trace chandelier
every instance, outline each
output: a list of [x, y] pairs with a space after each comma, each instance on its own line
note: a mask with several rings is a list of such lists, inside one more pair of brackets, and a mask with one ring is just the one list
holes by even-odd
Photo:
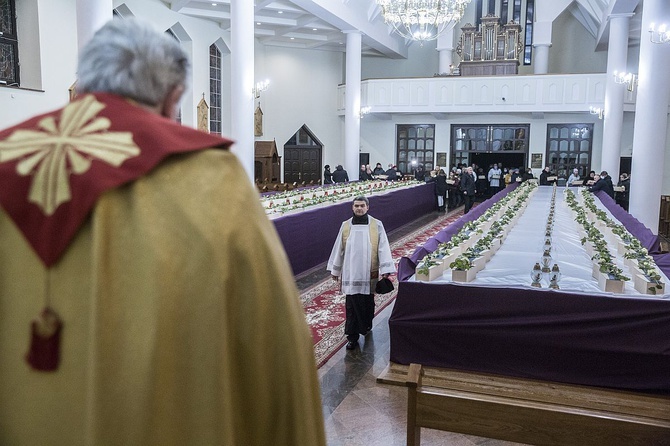
[[407, 39], [422, 42], [437, 39], [450, 25], [459, 22], [463, 15], [466, 6], [472, 0], [375, 0], [381, 7], [385, 23], [391, 24], [396, 32]]

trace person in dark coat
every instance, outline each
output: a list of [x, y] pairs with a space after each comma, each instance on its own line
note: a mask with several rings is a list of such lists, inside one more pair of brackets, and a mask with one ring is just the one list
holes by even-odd
[[550, 170], [549, 166], [546, 166], [541, 173], [539, 179], [539, 184], [542, 185], [552, 185], [557, 181], [555, 180], [549, 181], [548, 178], [554, 176], [554, 175]]
[[464, 195], [465, 205], [464, 214], [467, 214], [471, 209], [474, 202], [476, 191], [476, 180], [474, 172], [472, 167], [468, 167], [462, 174], [460, 182], [460, 188]]
[[531, 168], [527, 168], [522, 175], [522, 182], [524, 182], [530, 179], [534, 179], [535, 178], [532, 172], [532, 170]]
[[367, 168], [366, 165], [361, 165], [361, 168], [359, 172], [359, 181], [368, 181], [373, 179], [372, 175], [371, 174], [367, 172]]
[[519, 169], [517, 167], [515, 170], [514, 168], [511, 174], [510, 181], [511, 185], [512, 184], [516, 183], [521, 176], [519, 173]]
[[325, 165], [324, 169], [323, 178], [323, 184], [333, 184], [332, 174], [330, 170], [330, 166], [329, 165]]
[[385, 174], [387, 177], [387, 181], [394, 181], [398, 180], [397, 171], [395, 170], [395, 166], [391, 166], [385, 173]]
[[385, 175], [385, 171], [383, 168], [381, 163], [377, 163], [376, 166], [372, 172], [374, 176], [383, 175]]
[[620, 179], [616, 186], [623, 187], [623, 191], [617, 192], [615, 193], [615, 197], [616, 203], [620, 205], [624, 209], [628, 212], [629, 197], [630, 183], [630, 179], [627, 173], [623, 173], [620, 175]]
[[[460, 178], [456, 172], [451, 172], [449, 176], [449, 180], [447, 183], [448, 209], [453, 209], [459, 206], [463, 203], [463, 199], [461, 197], [461, 193], [458, 186], [459, 186]], [[460, 172], [460, 169], [457, 170]]]
[[438, 206], [438, 212], [445, 212], [447, 203], [447, 178], [446, 174], [443, 169], [441, 169], [436, 176], [435, 181], [436, 185], [435, 188], [437, 198]]
[[608, 195], [612, 198], [614, 198], [614, 191], [612, 182], [610, 177], [606, 171], [602, 171], [600, 175], [596, 175], [596, 183], [588, 189], [592, 192], [596, 192], [602, 190]]
[[344, 170], [342, 165], [338, 165], [332, 175], [332, 179], [334, 183], [339, 183], [348, 182], [349, 180], [348, 174], [347, 174], [346, 170]]
[[418, 181], [425, 181], [426, 172], [425, 171], [423, 165], [419, 165], [415, 172], [415, 179]]

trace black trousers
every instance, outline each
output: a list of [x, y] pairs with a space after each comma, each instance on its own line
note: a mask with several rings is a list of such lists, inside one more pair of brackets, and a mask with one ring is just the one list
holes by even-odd
[[346, 295], [345, 306], [346, 310], [345, 333], [348, 341], [354, 342], [358, 340], [360, 334], [364, 334], [371, 330], [375, 307], [374, 294], [354, 294], [352, 295]]
[[464, 196], [465, 204], [464, 210], [464, 214], [466, 214], [469, 212], [473, 205], [475, 197], [474, 196], [469, 194], [465, 194]]

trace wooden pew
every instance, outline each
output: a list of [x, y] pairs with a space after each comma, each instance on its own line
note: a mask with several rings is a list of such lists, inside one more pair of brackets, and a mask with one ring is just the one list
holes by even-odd
[[444, 369], [430, 368], [430, 386], [423, 385], [425, 370], [419, 364], [412, 364], [408, 367], [405, 384], [408, 388], [407, 429], [407, 446], [419, 446], [421, 427], [461, 433], [529, 444], [578, 446], [597, 445], [607, 446], [658, 445], [670, 445], [670, 396], [653, 395], [607, 389]]

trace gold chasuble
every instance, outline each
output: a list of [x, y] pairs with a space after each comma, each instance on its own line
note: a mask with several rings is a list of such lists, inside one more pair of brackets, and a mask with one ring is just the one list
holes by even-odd
[[[173, 124], [113, 95], [88, 95], [53, 113], [36, 118], [0, 133], [0, 389], [0, 445], [92, 445], [325, 445], [322, 415], [312, 342], [285, 253], [237, 157], [225, 150], [230, 141]], [[24, 359], [30, 348], [30, 322], [45, 304], [45, 297], [62, 321], [60, 360], [55, 371], [35, 371]]]

